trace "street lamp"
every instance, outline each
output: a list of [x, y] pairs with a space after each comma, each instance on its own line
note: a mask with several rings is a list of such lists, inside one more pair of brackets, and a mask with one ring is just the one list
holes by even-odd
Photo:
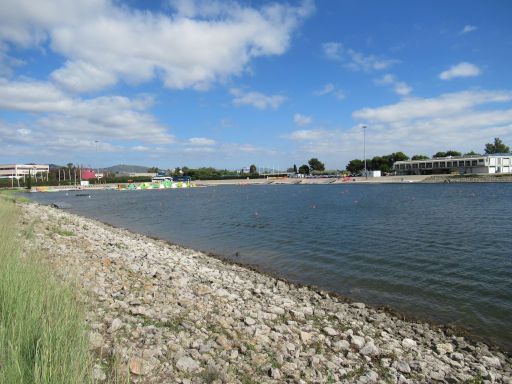
[[364, 172], [366, 179], [367, 177], [367, 166], [366, 153], [365, 142], [365, 138], [366, 134], [365, 134], [367, 126], [365, 125], [361, 125], [361, 127], [363, 131], [363, 150], [364, 168]]

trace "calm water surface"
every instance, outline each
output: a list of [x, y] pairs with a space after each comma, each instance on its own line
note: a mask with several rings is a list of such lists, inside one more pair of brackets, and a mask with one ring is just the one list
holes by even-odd
[[301, 283], [313, 284], [374, 305], [385, 305], [430, 320], [464, 327], [497, 343], [512, 351], [512, 184], [412, 185], [307, 185], [230, 186], [175, 190], [133, 191], [93, 191], [90, 198], [74, 196], [76, 192], [36, 194], [30, 196], [41, 202], [65, 201], [71, 204], [73, 212], [135, 231], [201, 250], [213, 252], [244, 263], [257, 265], [262, 269]]

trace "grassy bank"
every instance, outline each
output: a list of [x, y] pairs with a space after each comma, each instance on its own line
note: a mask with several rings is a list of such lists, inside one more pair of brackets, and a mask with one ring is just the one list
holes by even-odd
[[48, 266], [36, 254], [24, 255], [20, 245], [22, 236], [27, 237], [34, 236], [31, 231], [20, 232], [17, 220], [18, 209], [14, 203], [12, 195], [8, 199], [1, 193], [0, 198], [0, 383], [63, 383], [79, 383], [90, 382], [88, 373], [90, 366], [84, 318], [81, 310], [71, 289], [56, 280]]

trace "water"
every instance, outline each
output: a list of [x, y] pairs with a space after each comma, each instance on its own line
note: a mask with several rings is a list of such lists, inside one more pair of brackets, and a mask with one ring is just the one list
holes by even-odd
[[427, 320], [463, 327], [500, 345], [507, 350], [512, 349], [512, 184], [413, 184], [405, 185], [310, 185], [229, 186], [175, 190], [133, 191], [93, 191], [91, 198], [74, 196], [76, 192], [31, 194], [33, 198], [42, 202], [64, 201], [71, 204], [73, 212], [138, 232], [154, 236], [197, 249], [216, 253], [302, 283], [311, 284], [375, 305], [385, 305]]

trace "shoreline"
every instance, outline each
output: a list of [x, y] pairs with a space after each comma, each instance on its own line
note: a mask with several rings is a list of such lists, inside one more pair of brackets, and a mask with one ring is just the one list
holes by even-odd
[[[91, 321], [96, 339], [109, 342], [109, 349], [121, 351], [118, 357], [131, 373], [134, 382], [161, 382], [155, 372], [164, 371], [178, 382], [204, 382], [199, 379], [209, 372], [224, 382], [244, 382], [236, 378], [243, 374], [261, 378], [262, 382], [326, 382], [329, 377], [336, 382], [372, 382], [387, 378], [394, 382], [446, 381], [450, 376], [458, 382], [477, 378], [511, 383], [512, 369], [510, 356], [479, 341], [466, 341], [459, 332], [437, 325], [402, 320], [403, 315], [389, 309], [368, 307], [340, 295], [334, 295], [324, 290], [291, 282], [232, 260], [200, 252], [46, 206], [31, 204], [23, 207], [25, 221], [30, 221], [30, 217], [46, 217], [50, 226], [36, 223], [38, 237], [49, 251], [51, 260], [57, 269], [88, 276], [81, 285], [92, 294], [92, 305], [108, 303]], [[135, 326], [141, 316], [158, 329], [168, 337], [176, 338], [175, 332], [191, 334], [186, 339], [200, 338], [204, 343], [195, 347], [180, 336], [177, 351], [164, 343], [156, 343], [161, 355], [151, 355], [145, 346], [140, 353], [127, 352], [130, 348], [141, 349], [135, 342], [146, 327]], [[149, 276], [152, 284], [168, 291], [164, 298], [150, 289], [153, 300], [158, 296], [158, 304], [139, 298], [118, 301], [119, 285], [127, 287], [122, 295], [130, 297], [140, 290], [141, 281]], [[119, 321], [132, 331], [120, 343], [110, 340]], [[165, 326], [170, 317], [166, 312], [183, 312], [182, 308], [189, 308], [186, 317], [191, 320]], [[74, 234], [68, 237], [51, 232], [52, 225], [57, 225]], [[160, 275], [172, 276], [177, 273], [177, 280], [185, 280], [184, 284], [173, 284], [173, 278], [162, 279]], [[139, 283], [131, 293], [132, 278]], [[112, 275], [125, 277], [111, 283]], [[197, 375], [197, 380], [186, 381], [191, 374]], [[96, 270], [99, 276], [89, 276], [90, 270]]]

